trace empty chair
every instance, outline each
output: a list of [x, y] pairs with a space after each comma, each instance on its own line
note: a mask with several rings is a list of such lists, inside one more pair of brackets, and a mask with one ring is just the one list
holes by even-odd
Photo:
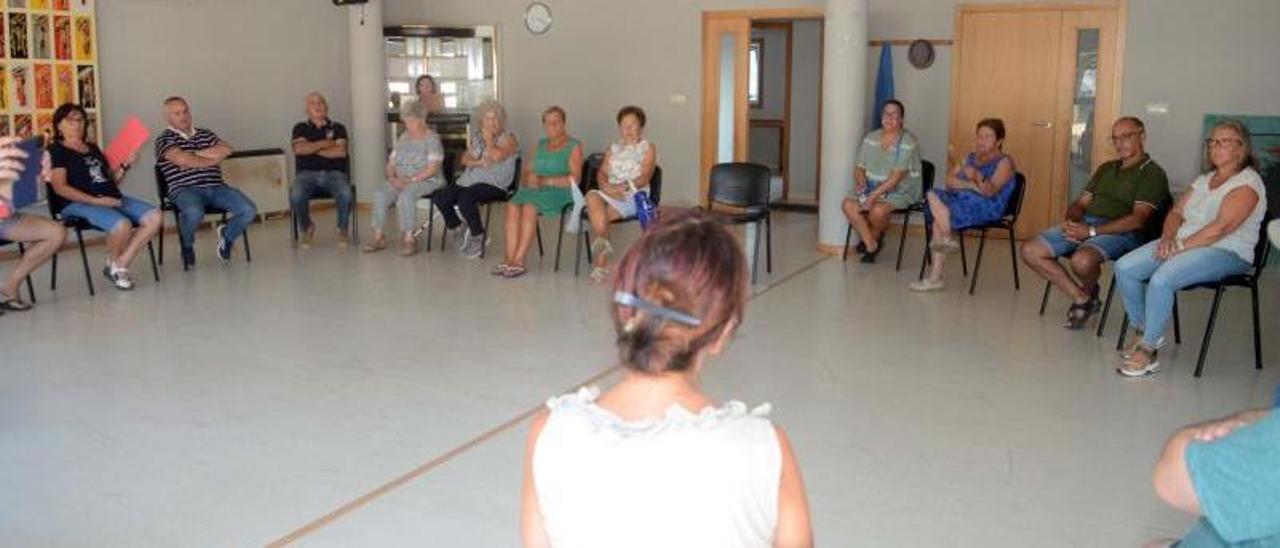
[[734, 162], [717, 164], [711, 170], [707, 203], [710, 210], [729, 222], [737, 224], [754, 224], [757, 228], [754, 239], [751, 243], [753, 251], [752, 272], [752, 283], [756, 282], [758, 275], [760, 228], [763, 223], [766, 253], [766, 273], [772, 273], [771, 214], [769, 204], [770, 181], [771, 173], [769, 168], [759, 164]]

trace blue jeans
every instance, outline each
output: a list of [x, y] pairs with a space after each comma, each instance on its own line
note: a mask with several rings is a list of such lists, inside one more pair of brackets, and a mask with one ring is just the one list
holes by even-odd
[[217, 207], [227, 211], [230, 217], [225, 235], [228, 246], [238, 238], [255, 218], [257, 213], [256, 205], [242, 192], [227, 185], [223, 184], [214, 186], [189, 188], [180, 190], [170, 199], [179, 210], [179, 230], [182, 249], [193, 249], [195, 232], [204, 218], [206, 209], [210, 206]]
[[353, 193], [347, 173], [337, 170], [306, 170], [297, 172], [294, 182], [290, 189], [290, 207], [296, 217], [299, 229], [305, 230], [312, 226], [309, 205], [310, 199], [320, 193], [326, 193], [335, 200], [338, 211], [337, 229], [346, 233], [353, 200]]
[[1171, 315], [1176, 291], [1199, 283], [1216, 281], [1231, 275], [1247, 272], [1251, 265], [1234, 253], [1219, 248], [1203, 247], [1186, 250], [1167, 260], [1156, 259], [1156, 251], [1160, 240], [1155, 240], [1123, 256], [1115, 263], [1115, 274], [1124, 305], [1133, 325], [1144, 331], [1143, 343], [1152, 348], [1158, 348], [1163, 342], [1163, 334]]
[[[1059, 225], [1045, 230], [1039, 236], [1053, 252], [1056, 257], [1073, 255], [1080, 246], [1089, 246], [1100, 252], [1105, 260], [1115, 260], [1141, 245], [1144, 239], [1138, 232], [1133, 232], [1113, 234], [1101, 234], [1080, 242], [1073, 241], [1066, 238]], [[1086, 216], [1083, 220], [1088, 226], [1098, 226], [1109, 221], [1109, 219], [1091, 216]]]
[[95, 228], [104, 232], [110, 232], [122, 227], [126, 228], [135, 227], [141, 224], [143, 217], [156, 209], [156, 207], [144, 201], [128, 196], [123, 196], [119, 207], [114, 208], [77, 202], [69, 204], [61, 210], [62, 216], [83, 219]]

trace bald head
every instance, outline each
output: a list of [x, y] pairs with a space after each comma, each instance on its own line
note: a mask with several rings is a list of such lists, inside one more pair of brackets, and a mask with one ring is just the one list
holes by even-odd
[[327, 119], [328, 109], [327, 101], [322, 94], [313, 91], [307, 94], [306, 99], [306, 111], [309, 119], [318, 124], [322, 123]]

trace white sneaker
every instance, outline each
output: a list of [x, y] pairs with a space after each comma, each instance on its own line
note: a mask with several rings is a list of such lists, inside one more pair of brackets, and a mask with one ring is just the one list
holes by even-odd
[[945, 283], [941, 280], [933, 280], [926, 278], [920, 280], [914, 281], [909, 284], [910, 290], [918, 292], [926, 292], [939, 291], [945, 288]]

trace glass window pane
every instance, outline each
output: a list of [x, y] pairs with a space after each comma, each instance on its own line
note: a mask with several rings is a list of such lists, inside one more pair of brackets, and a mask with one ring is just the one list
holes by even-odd
[[1099, 29], [1078, 29], [1077, 38], [1077, 62], [1073, 90], [1073, 119], [1071, 128], [1069, 164], [1070, 184], [1069, 199], [1073, 199], [1081, 193], [1087, 184], [1092, 172], [1092, 152], [1094, 140], [1097, 129], [1095, 125], [1095, 103], [1098, 65]]

